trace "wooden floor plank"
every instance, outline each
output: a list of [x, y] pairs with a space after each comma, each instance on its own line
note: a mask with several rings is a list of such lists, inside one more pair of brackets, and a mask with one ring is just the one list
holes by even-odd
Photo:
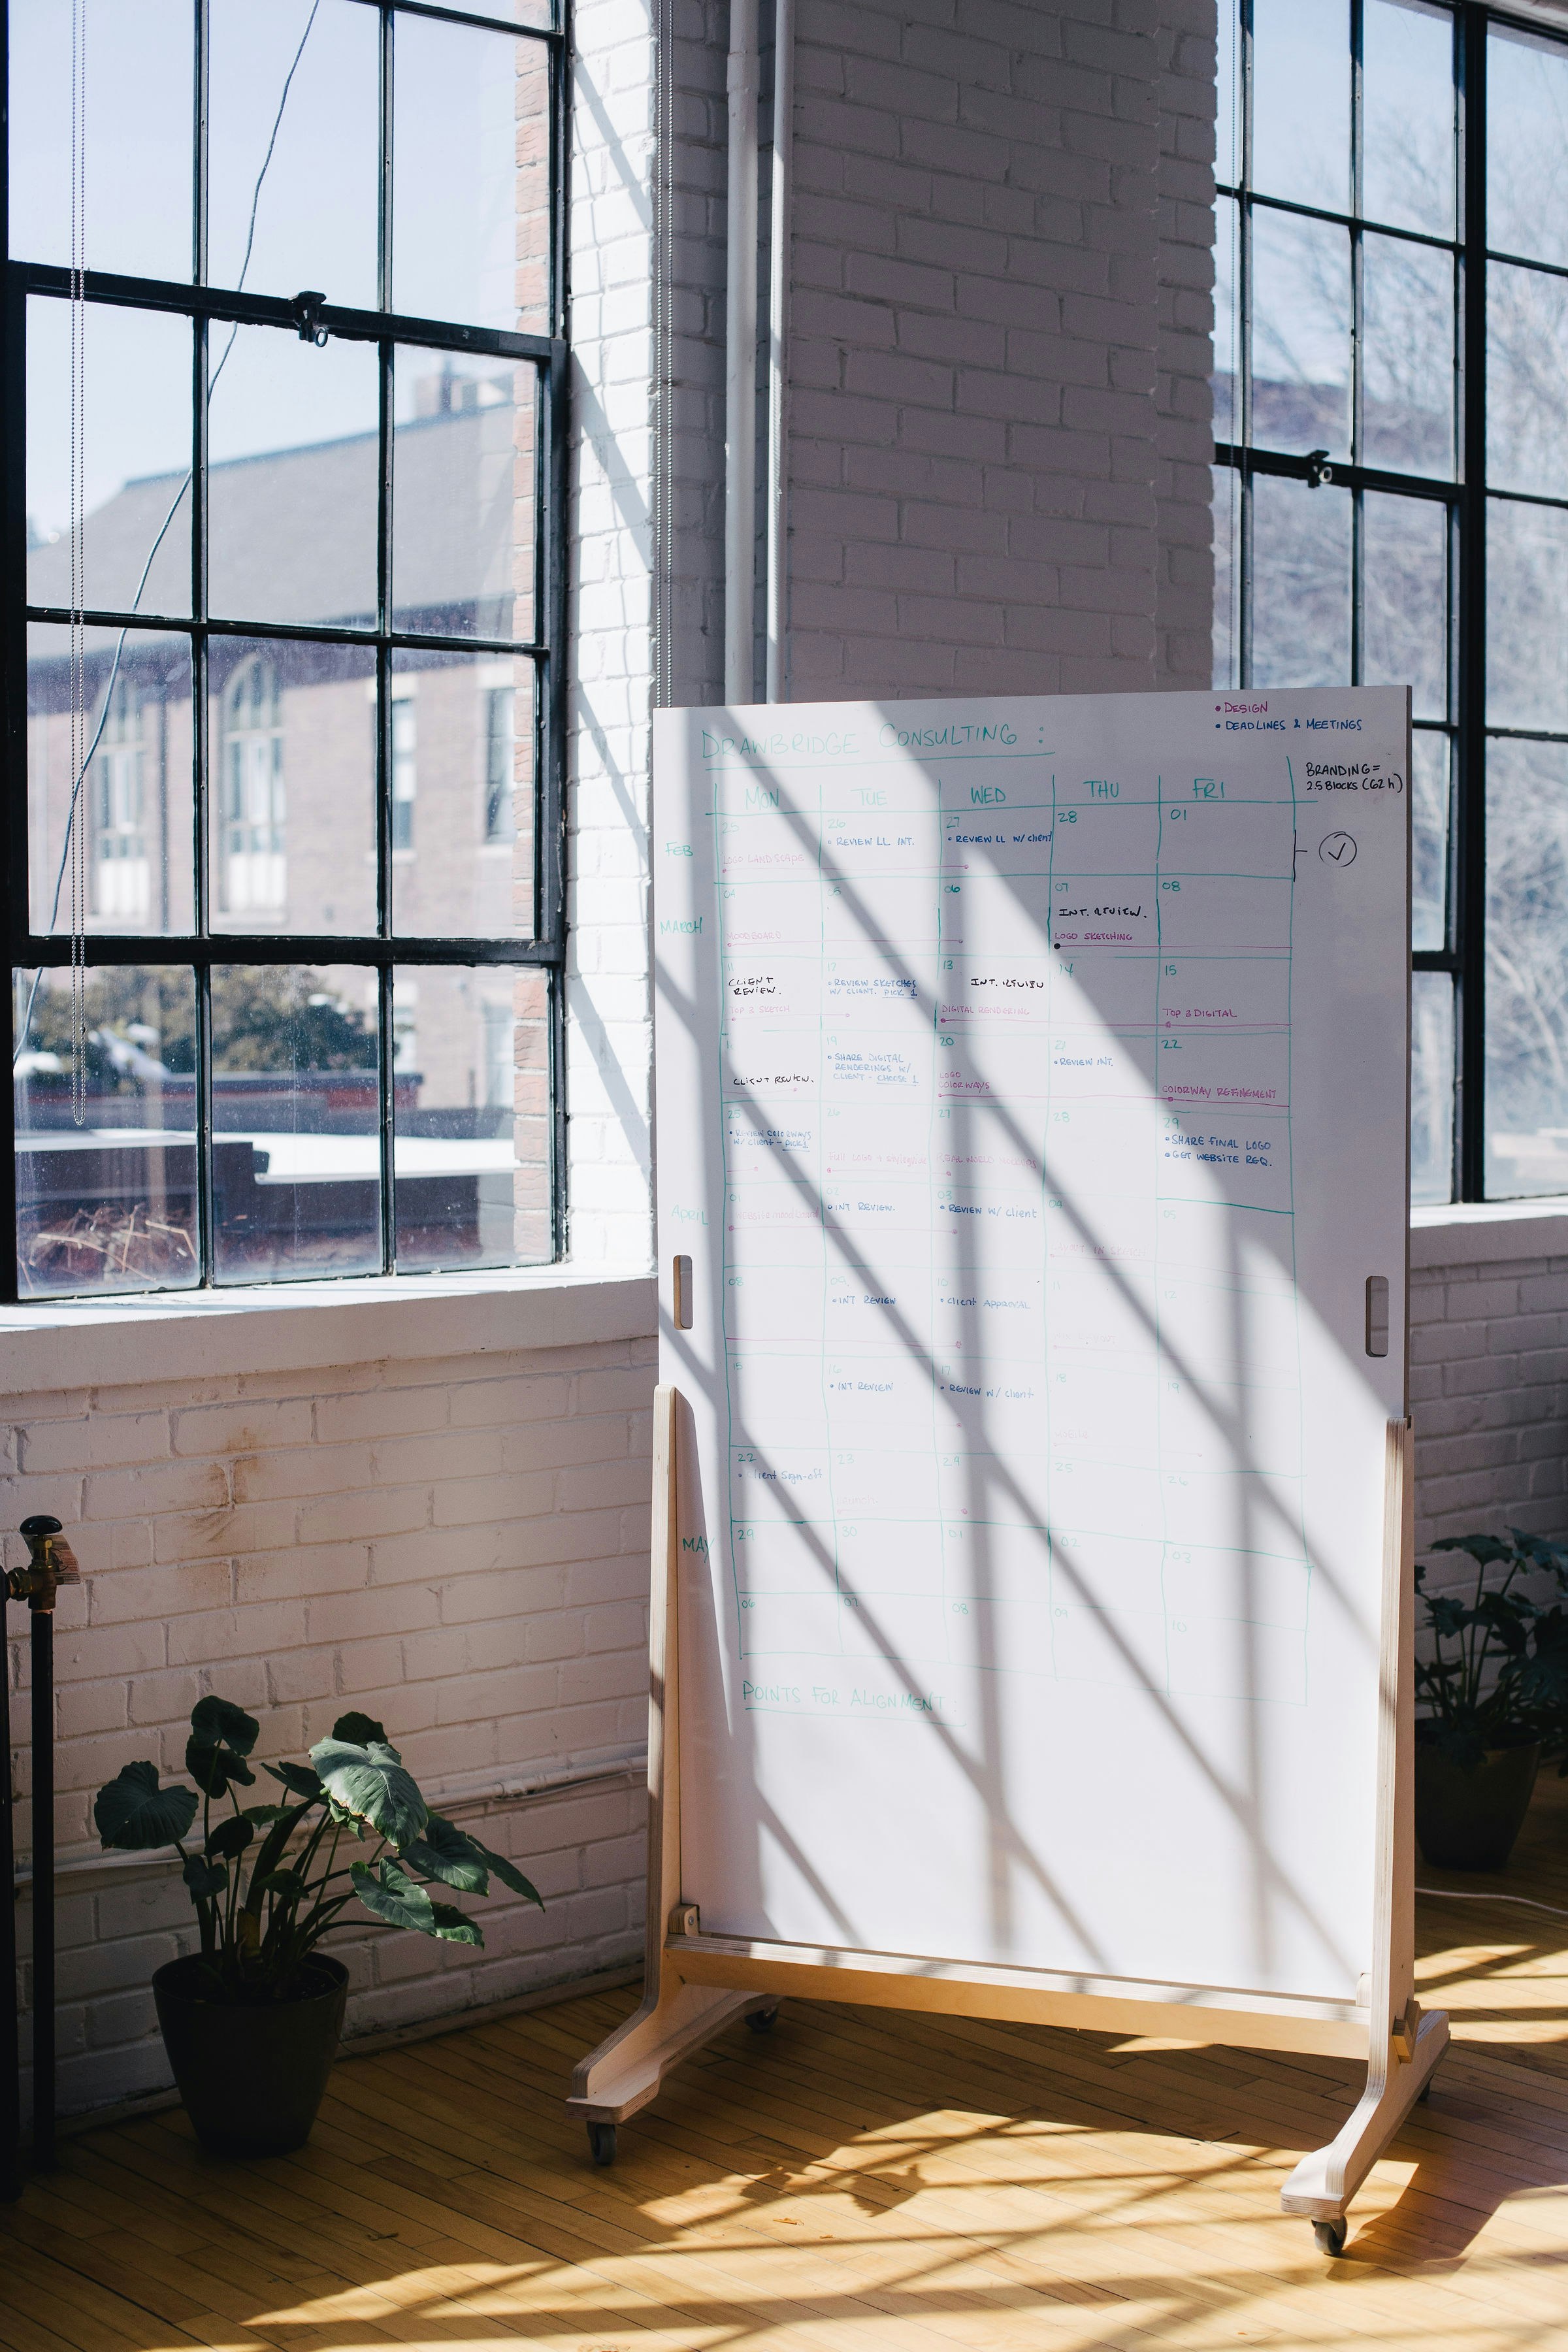
[[1457, 2036], [1434, 2088], [1356, 2200], [1346, 2258], [1328, 2264], [1278, 2208], [1278, 2189], [1299, 2152], [1331, 2136], [1356, 2098], [1357, 2073], [1339, 2062], [793, 2002], [772, 2037], [732, 2029], [680, 2072], [621, 2136], [621, 2160], [602, 2172], [561, 2104], [574, 2063], [636, 2005], [635, 1987], [584, 1997], [340, 2064], [310, 2146], [267, 2164], [227, 2165], [203, 2153], [179, 2115], [151, 2116], [64, 2143], [60, 2168], [0, 2214], [0, 2352], [452, 2352], [515, 2341], [549, 2352], [1210, 2352], [1232, 2343], [1307, 2352], [1551, 2352], [1568, 2346], [1568, 1924], [1496, 1899], [1527, 1892], [1568, 1909], [1568, 1787], [1543, 1783], [1512, 1871], [1498, 1882], [1431, 1874], [1488, 1899], [1419, 1906], [1422, 1999], [1449, 2005]]

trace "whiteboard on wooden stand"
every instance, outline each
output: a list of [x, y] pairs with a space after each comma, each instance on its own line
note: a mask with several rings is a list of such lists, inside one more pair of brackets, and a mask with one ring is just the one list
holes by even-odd
[[[658, 714], [654, 811], [660, 1368], [676, 1447], [661, 1572], [670, 1580], [667, 1667], [679, 1643], [679, 1805], [656, 1872], [649, 1929], [679, 1903], [637, 2044], [659, 2073], [658, 2009], [680, 1985], [687, 2014], [789, 1986], [928, 2006], [1013, 2000], [1009, 2012], [1136, 2025], [1196, 2010], [1191, 2036], [1360, 2052], [1414, 2080], [1408, 1911], [1405, 1449], [1409, 719], [1403, 688], [816, 705]], [[614, 2055], [582, 2069], [574, 2104], [620, 2115]]]

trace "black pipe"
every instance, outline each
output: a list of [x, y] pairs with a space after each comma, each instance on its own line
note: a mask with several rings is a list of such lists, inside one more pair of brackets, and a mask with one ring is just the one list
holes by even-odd
[[58, 1584], [79, 1582], [79, 1570], [57, 1518], [41, 1514], [25, 1520], [20, 1530], [29, 1546], [29, 1566], [5, 1577], [7, 1596], [27, 1601], [31, 1622], [33, 1990], [33, 2036], [34, 2089], [32, 2148], [35, 2169], [52, 2169], [56, 2158], [56, 1927], [55, 1902], [53, 1613]]
[[31, 1607], [32, 1847], [33, 1971], [33, 2111], [32, 2150], [34, 2169], [52, 2170], [55, 2161], [56, 2084], [56, 1937], [54, 1822], [54, 1727], [53, 1610], [34, 1602]]
[[[0, 2200], [13, 2201], [21, 2194], [19, 2085], [19, 2047], [16, 1993], [16, 1884], [12, 1803], [11, 1735], [7, 1661], [3, 1719], [0, 1723]], [[0, 1621], [4, 1620], [4, 1594], [0, 1588]]]

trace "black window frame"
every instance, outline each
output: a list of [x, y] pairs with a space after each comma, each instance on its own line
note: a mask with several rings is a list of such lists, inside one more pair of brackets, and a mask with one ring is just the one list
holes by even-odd
[[[1340, 212], [1270, 196], [1252, 189], [1254, 0], [1228, 0], [1236, 13], [1240, 183], [1216, 178], [1216, 194], [1237, 206], [1236, 394], [1241, 438], [1215, 444], [1215, 467], [1236, 472], [1240, 505], [1236, 540], [1238, 689], [1251, 685], [1252, 485], [1258, 474], [1344, 486], [1352, 496], [1352, 680], [1360, 683], [1363, 643], [1362, 504], [1368, 490], [1442, 503], [1448, 514], [1448, 702], [1444, 720], [1415, 723], [1448, 738], [1451, 748], [1449, 866], [1445, 946], [1412, 951], [1413, 971], [1447, 974], [1454, 991], [1455, 1066], [1451, 1202], [1527, 1197], [1486, 1191], [1486, 782], [1488, 739], [1568, 743], [1568, 730], [1512, 728], [1487, 723], [1486, 560], [1489, 502], [1568, 509], [1568, 499], [1491, 488], [1487, 476], [1487, 272], [1491, 261], [1568, 279], [1566, 268], [1490, 247], [1487, 233], [1487, 76], [1489, 28], [1499, 27], [1568, 51], [1568, 36], [1533, 18], [1477, 0], [1435, 0], [1452, 17], [1456, 136], [1456, 233], [1448, 238], [1398, 226], [1362, 211], [1363, 0], [1349, 0], [1351, 206]], [[1324, 467], [1318, 453], [1286, 454], [1250, 444], [1253, 219], [1259, 211], [1320, 222], [1347, 230], [1351, 240], [1352, 460]], [[1363, 232], [1448, 254], [1455, 259], [1455, 473], [1447, 478], [1402, 474], [1361, 464], [1363, 286], [1359, 258]]]
[[[213, 1200], [211, 971], [215, 965], [351, 964], [377, 971], [381, 1276], [395, 1274], [394, 966], [534, 967], [548, 974], [552, 1246], [555, 1259], [564, 1255], [566, 1224], [564, 1070], [566, 653], [568, 396], [566, 188], [569, 85], [568, 0], [553, 0], [551, 26], [530, 25], [477, 6], [447, 7], [426, 0], [351, 0], [379, 16], [378, 298], [386, 307], [370, 310], [237, 292], [205, 282], [211, 0], [190, 0], [194, 21], [193, 279], [177, 281], [86, 271], [80, 285], [85, 302], [176, 314], [193, 320], [192, 595], [188, 618], [88, 608], [84, 625], [189, 642], [193, 701], [195, 931], [186, 934], [89, 932], [89, 965], [195, 971], [198, 1282], [183, 1290], [251, 1286], [284, 1291], [319, 1276], [268, 1276], [247, 1285], [218, 1280]], [[378, 347], [380, 461], [376, 534], [377, 614], [374, 628], [214, 619], [206, 610], [206, 402], [208, 331], [234, 321]], [[222, 637], [303, 642], [374, 651], [376, 687], [375, 798], [377, 919], [374, 934], [213, 931], [208, 919], [214, 887], [208, 837], [220, 782], [208, 738], [207, 647]], [[537, 42], [547, 54], [549, 127], [549, 334], [518, 333], [391, 310], [395, 20], [414, 17]], [[539, 385], [535, 448], [532, 638], [506, 640], [394, 628], [391, 595], [394, 352], [402, 347], [534, 363]], [[393, 926], [393, 656], [404, 650], [531, 659], [534, 673], [535, 919], [530, 939], [397, 934]], [[69, 625], [70, 610], [26, 603], [26, 310], [29, 298], [71, 299], [69, 268], [6, 259], [0, 358], [0, 674], [8, 806], [0, 832], [0, 898], [11, 972], [69, 967], [71, 935], [31, 929], [28, 841], [27, 630], [30, 624]], [[0, 1166], [0, 1304], [49, 1304], [19, 1289], [15, 1087]], [[5, 114], [5, 154], [0, 160], [0, 254], [9, 253], [10, 9], [27, 0], [0, 0], [0, 103]], [[95, 1299], [141, 1295], [80, 1292]]]

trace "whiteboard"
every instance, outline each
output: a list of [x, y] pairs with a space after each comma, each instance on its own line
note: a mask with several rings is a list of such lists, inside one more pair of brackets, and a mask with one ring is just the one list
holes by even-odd
[[[1405, 1413], [1410, 722], [1404, 688], [779, 706], [658, 713], [655, 735], [656, 1107], [662, 1377], [689, 1407], [680, 1454], [681, 1888], [710, 1934], [1349, 2000], [1372, 1961], [1384, 1424]], [[1369, 1276], [1387, 1284], [1387, 1354], [1369, 1354]], [[689, 1258], [689, 1328], [678, 1328], [669, 1275]]]

